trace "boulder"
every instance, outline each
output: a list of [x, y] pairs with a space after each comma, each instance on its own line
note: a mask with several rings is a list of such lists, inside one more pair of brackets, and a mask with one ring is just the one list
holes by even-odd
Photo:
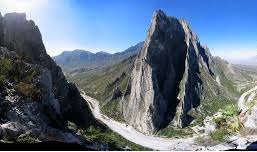
[[244, 127], [246, 128], [255, 129], [257, 125], [257, 105], [255, 105], [252, 109], [245, 122], [244, 123]]
[[206, 134], [210, 134], [212, 132], [216, 130], [216, 124], [213, 120], [213, 117], [207, 116], [204, 120], [205, 132]]
[[26, 127], [17, 122], [7, 122], [9, 123], [2, 124], [1, 127], [3, 137], [9, 139], [15, 138], [17, 137], [26, 131]]
[[241, 137], [236, 140], [231, 143], [235, 145], [237, 149], [246, 149], [249, 144], [246, 138]]

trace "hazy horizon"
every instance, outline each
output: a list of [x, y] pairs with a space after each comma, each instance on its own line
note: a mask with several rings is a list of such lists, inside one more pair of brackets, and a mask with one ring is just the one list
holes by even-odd
[[254, 6], [256, 6], [257, 2], [253, 0], [243, 1], [236, 0], [218, 1], [211, 1], [207, 2], [197, 0], [193, 2], [189, 1], [180, 1], [176, 0], [166, 1], [160, 1], [154, 0], [146, 3], [146, 1], [118, 1], [112, 0], [107, 2], [102, 0], [98, 2], [88, 0], [84, 1], [76, 0], [72, 1], [66, 0], [39, 0], [35, 1], [31, 0], [0, 0], [0, 11], [3, 15], [10, 12], [25, 12], [27, 15], [27, 19], [32, 19], [38, 25], [42, 35], [45, 46], [49, 55], [54, 56], [59, 54], [63, 51], [69, 51], [79, 49], [95, 52], [104, 51], [110, 53], [120, 52], [141, 41], [144, 41], [154, 10], [161, 9], [169, 16], [186, 19], [192, 29], [199, 36], [201, 44], [207, 45], [214, 56], [219, 56], [228, 60], [245, 60], [256, 55], [257, 26], [257, 11]]

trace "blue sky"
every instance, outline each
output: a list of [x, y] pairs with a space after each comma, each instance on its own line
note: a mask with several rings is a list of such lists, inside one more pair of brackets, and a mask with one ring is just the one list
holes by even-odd
[[65, 50], [84, 49], [94, 52], [101, 51], [106, 51], [111, 53], [124, 50], [134, 44], [145, 39], [147, 29], [148, 29], [153, 12], [157, 9], [161, 9], [165, 11], [167, 15], [186, 19], [195, 33], [199, 36], [201, 43], [207, 45], [211, 50], [212, 54], [221, 56], [225, 58], [233, 57], [234, 58], [251, 56], [257, 53], [257, 0], [0, 0], [0, 10], [2, 14], [9, 12], [27, 12], [27, 19], [33, 19], [40, 28], [47, 51], [51, 56], [56, 55]]

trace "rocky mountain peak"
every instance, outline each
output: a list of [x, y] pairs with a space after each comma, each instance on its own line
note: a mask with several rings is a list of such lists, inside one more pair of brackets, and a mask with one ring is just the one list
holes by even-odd
[[[145, 133], [150, 133], [155, 130], [157, 130], [169, 123], [173, 120], [181, 127], [186, 126], [191, 120], [187, 113], [190, 109], [198, 106], [202, 97], [201, 93], [203, 88], [200, 76], [200, 67], [204, 67], [209, 72], [211, 68], [210, 64], [212, 56], [201, 46], [197, 37], [191, 30], [187, 22], [173, 17], [166, 16], [162, 10], [157, 10], [154, 14], [146, 38], [144, 45], [136, 58], [131, 76], [131, 93], [128, 101], [124, 101], [123, 110], [124, 118], [132, 125], [139, 130]], [[179, 119], [174, 120], [175, 117]]]
[[152, 20], [155, 21], [155, 20], [158, 21], [162, 20], [162, 18], [166, 18], [167, 17], [165, 13], [160, 9], [159, 9], [157, 10], [153, 13], [153, 14]]

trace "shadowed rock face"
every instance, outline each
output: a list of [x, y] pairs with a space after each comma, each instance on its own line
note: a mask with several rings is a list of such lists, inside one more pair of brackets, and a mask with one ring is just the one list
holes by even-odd
[[54, 98], [58, 101], [60, 105], [60, 109], [64, 122], [68, 120], [74, 122], [79, 125], [87, 126], [95, 122], [95, 121], [86, 103], [82, 98], [76, 86], [67, 82], [61, 70], [46, 52], [42, 39], [41, 34], [38, 28], [33, 21], [26, 20], [26, 15], [21, 13], [9, 13], [11, 14], [6, 14], [3, 18], [0, 14], [0, 46], [5, 47], [9, 50], [15, 52], [26, 62], [42, 66], [48, 69], [50, 72], [52, 90]]
[[212, 58], [207, 49], [201, 46], [196, 35], [191, 31], [187, 23], [183, 20], [179, 20], [172, 17], [167, 17], [160, 9], [154, 13], [149, 30], [148, 30], [144, 46], [136, 58], [131, 76], [131, 92], [128, 101], [123, 101], [123, 114], [126, 121], [128, 122], [140, 131], [146, 133], [150, 133], [161, 128], [169, 123], [176, 115], [178, 119], [176, 121], [179, 126], [182, 127], [186, 126], [192, 119], [186, 114], [191, 108], [197, 107], [200, 103], [202, 90], [202, 82], [199, 70], [201, 66], [211, 75], [213, 75], [212, 66], [211, 67]]

